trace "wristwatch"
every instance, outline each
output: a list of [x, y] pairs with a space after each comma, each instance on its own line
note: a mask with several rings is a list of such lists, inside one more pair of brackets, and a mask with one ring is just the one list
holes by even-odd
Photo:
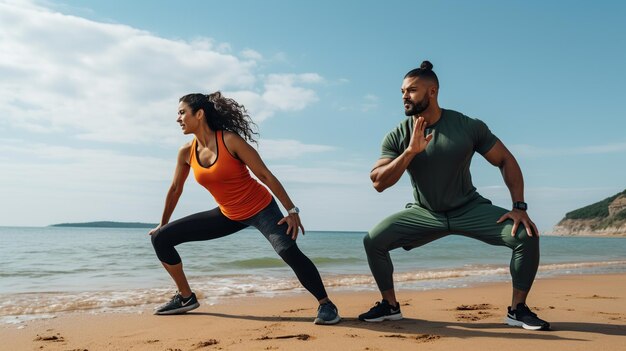
[[288, 210], [288, 214], [299, 214], [300, 212], [299, 208], [294, 206], [292, 209]]
[[527, 203], [521, 201], [517, 201], [513, 203], [513, 209], [517, 209], [520, 210], [525, 211], [529, 208], [528, 207]]

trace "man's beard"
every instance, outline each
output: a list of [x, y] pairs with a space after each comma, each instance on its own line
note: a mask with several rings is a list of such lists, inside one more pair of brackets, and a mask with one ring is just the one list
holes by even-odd
[[411, 106], [407, 109], [405, 109], [405, 115], [408, 116], [413, 116], [418, 115], [426, 110], [429, 106], [429, 100], [427, 96], [423, 96], [425, 97], [420, 101], [416, 103], [413, 103], [415, 102], [408, 100], [404, 100], [405, 104], [409, 104]]

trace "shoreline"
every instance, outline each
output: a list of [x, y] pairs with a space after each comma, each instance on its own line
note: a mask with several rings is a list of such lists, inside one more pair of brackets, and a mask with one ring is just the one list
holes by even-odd
[[[159, 305], [168, 301], [175, 289], [170, 281], [163, 285], [159, 284], [150, 287], [120, 286], [116, 289], [72, 290], [61, 291], [4, 293], [0, 294], [0, 325], [9, 324], [18, 326], [27, 321], [55, 318], [61, 315], [77, 312], [94, 314], [111, 313], [140, 313], [149, 305]], [[190, 281], [201, 303], [213, 305], [232, 300], [297, 296], [306, 292], [294, 276], [258, 276], [237, 274], [203, 278], [199, 280], [191, 279]], [[398, 270], [394, 275], [396, 289], [411, 291], [428, 291], [478, 287], [486, 284], [511, 283], [507, 265], [479, 265], [462, 268], [445, 268], [429, 270], [404, 271]], [[612, 261], [568, 262], [545, 263], [539, 267], [537, 279], [546, 279], [563, 276], [616, 274], [626, 274], [626, 260]], [[328, 290], [343, 294], [377, 292], [373, 277], [368, 274], [338, 274], [327, 272], [323, 274], [325, 286]]]
[[312, 323], [317, 307], [316, 301], [305, 292], [272, 297], [244, 297], [224, 299], [214, 305], [203, 303], [199, 309], [181, 316], [155, 316], [151, 314], [151, 306], [147, 306], [138, 313], [112, 312], [93, 313], [85, 312], [64, 313], [55, 318], [27, 321], [22, 326], [6, 324], [0, 326], [0, 335], [3, 341], [2, 349], [13, 350], [34, 349], [57, 350], [166, 350], [213, 349], [236, 350], [308, 350], [331, 349], [360, 350], [413, 350], [417, 347], [430, 350], [469, 349], [503, 349], [520, 350], [553, 348], [552, 341], [559, 341], [558, 348], [572, 350], [616, 349], [622, 346], [626, 333], [626, 274], [564, 275], [537, 279], [528, 303], [540, 317], [551, 322], [553, 330], [548, 332], [532, 332], [504, 325], [503, 321], [510, 298], [510, 283], [486, 283], [470, 287], [421, 291], [400, 289], [398, 295], [405, 320], [372, 324], [356, 321], [356, 316], [370, 308], [379, 297], [378, 292], [339, 292], [329, 288], [329, 294], [340, 310], [343, 320], [337, 326], [317, 326]]

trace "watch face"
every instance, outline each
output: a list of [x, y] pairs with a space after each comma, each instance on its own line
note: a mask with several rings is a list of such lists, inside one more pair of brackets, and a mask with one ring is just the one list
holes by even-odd
[[513, 204], [513, 208], [523, 210], [527, 210], [527, 204], [524, 202], [516, 202]]

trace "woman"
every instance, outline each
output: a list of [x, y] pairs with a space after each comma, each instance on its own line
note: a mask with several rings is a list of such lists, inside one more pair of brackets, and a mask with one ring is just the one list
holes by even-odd
[[[336, 324], [340, 319], [336, 306], [329, 300], [317, 268], [299, 249], [295, 242], [300, 229], [305, 233], [299, 217], [299, 210], [294, 204], [277, 178], [270, 172], [256, 151], [247, 141], [255, 142], [253, 124], [244, 107], [231, 99], [223, 97], [219, 91], [211, 94], [190, 94], [182, 97], [179, 101], [177, 121], [180, 125], [184, 134], [194, 134], [195, 138], [181, 147], [178, 153], [177, 164], [172, 184], [166, 197], [165, 206], [160, 224], [149, 232], [156, 254], [177, 286], [178, 292], [169, 302], [155, 309], [155, 314], [179, 314], [197, 308], [199, 304], [186, 279], [180, 257], [174, 247], [184, 242], [215, 239], [237, 232], [249, 226], [256, 227], [268, 240], [279, 255], [293, 270], [301, 283], [320, 303], [314, 324]], [[188, 216], [170, 223], [169, 219], [182, 193], [184, 183], [191, 168], [196, 180], [211, 192], [218, 204], [217, 208]], [[249, 170], [273, 192], [289, 214], [284, 217], [271, 193], [250, 175]]]

